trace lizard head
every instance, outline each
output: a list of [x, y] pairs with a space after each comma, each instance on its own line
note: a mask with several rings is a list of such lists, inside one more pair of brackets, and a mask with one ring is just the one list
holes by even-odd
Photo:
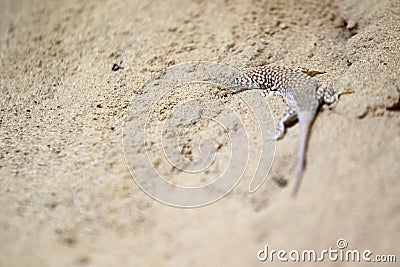
[[232, 85], [230, 88], [230, 90], [234, 93], [238, 93], [246, 90], [255, 89], [260, 89], [261, 87], [258, 83], [251, 78], [248, 74], [244, 73], [244, 74], [240, 76], [235, 78], [232, 83]]

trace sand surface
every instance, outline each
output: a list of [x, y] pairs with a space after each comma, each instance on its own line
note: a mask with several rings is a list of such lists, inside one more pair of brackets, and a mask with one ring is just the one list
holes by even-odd
[[[338, 238], [346, 238], [349, 249], [370, 250], [375, 254], [394, 254], [400, 262], [400, 2], [396, 0], [278, 1], [162, 1], [158, 2], [122, 1], [23, 1], [1, 0], [0, 8], [0, 266], [238, 266], [279, 265], [279, 261], [259, 263], [256, 253], [266, 245], [272, 250], [313, 249], [318, 251], [334, 247]], [[125, 161], [121, 132], [131, 104], [144, 109], [146, 102], [131, 103], [135, 96], [144, 93], [142, 87], [151, 77], [164, 68], [193, 60], [216, 62], [238, 68], [266, 65], [300, 66], [326, 71], [319, 81], [333, 83], [336, 89], [351, 88], [355, 93], [342, 96], [334, 108], [321, 110], [313, 126], [307, 158], [307, 167], [300, 193], [294, 201], [290, 196], [296, 164], [298, 133], [298, 125], [289, 128], [283, 140], [277, 142], [274, 162], [266, 182], [252, 195], [247, 194], [248, 180], [241, 182], [235, 190], [216, 203], [198, 209], [180, 209], [164, 205], [147, 196], [134, 182]], [[199, 132], [217, 140], [223, 149], [227, 144], [217, 131], [207, 132], [201, 126]], [[317, 266], [346, 266], [350, 264], [326, 260]], [[216, 98], [234, 104], [235, 97], [227, 95]], [[196, 128], [189, 128], [185, 136], [196, 135]], [[177, 93], [170, 97], [184, 98], [191, 96]], [[113, 64], [119, 64], [123, 69], [112, 71]], [[138, 147], [136, 153], [145, 153], [145, 147]], [[221, 171], [219, 164], [210, 173]], [[241, 115], [246, 117], [246, 110], [240, 108]], [[163, 113], [172, 107], [166, 103]]]

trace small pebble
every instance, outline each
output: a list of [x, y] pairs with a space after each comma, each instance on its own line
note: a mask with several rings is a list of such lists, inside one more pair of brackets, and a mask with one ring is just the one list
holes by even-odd
[[113, 64], [112, 69], [112, 71], [117, 71], [123, 68], [117, 64]]
[[279, 23], [279, 27], [284, 30], [285, 29], [289, 28], [288, 27], [285, 23], [281, 23], [280, 25]]
[[350, 19], [350, 20], [347, 21], [347, 26], [345, 27], [349, 30], [353, 30], [357, 28], [357, 23], [354, 21]]

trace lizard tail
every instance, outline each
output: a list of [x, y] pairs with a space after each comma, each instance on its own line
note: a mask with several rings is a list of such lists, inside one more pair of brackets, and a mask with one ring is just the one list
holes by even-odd
[[299, 113], [298, 115], [300, 131], [299, 134], [299, 143], [298, 158], [296, 170], [295, 183], [293, 188], [292, 195], [294, 197], [296, 196], [299, 190], [301, 183], [304, 171], [306, 158], [306, 154], [308, 143], [310, 129], [313, 121], [313, 115], [307, 112], [308, 113]]

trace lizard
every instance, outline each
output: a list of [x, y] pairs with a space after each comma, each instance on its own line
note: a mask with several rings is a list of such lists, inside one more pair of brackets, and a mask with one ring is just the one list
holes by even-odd
[[288, 106], [287, 110], [276, 125], [274, 140], [278, 140], [284, 136], [286, 123], [298, 119], [300, 131], [299, 136], [299, 147], [294, 186], [293, 187], [292, 196], [295, 197], [299, 190], [304, 172], [306, 160], [306, 154], [310, 130], [317, 112], [320, 105], [325, 104], [330, 105], [336, 102], [340, 94], [335, 93], [332, 85], [320, 86], [313, 76], [326, 72], [315, 71], [300, 67], [294, 68], [279, 66], [262, 66], [246, 72], [235, 78], [233, 88], [237, 89], [232, 93], [238, 93], [246, 90], [257, 89], [265, 90], [267, 96], [275, 93], [281, 95]]

